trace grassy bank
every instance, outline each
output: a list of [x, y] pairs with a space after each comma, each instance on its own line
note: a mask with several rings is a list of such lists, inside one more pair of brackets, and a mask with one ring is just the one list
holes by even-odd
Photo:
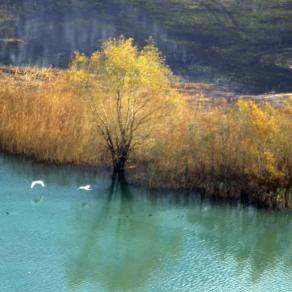
[[[222, 97], [219, 102], [206, 98], [199, 87], [191, 95], [180, 89], [176, 92], [189, 105], [168, 118], [166, 124], [156, 129], [151, 138], [144, 143], [138, 150], [132, 153], [128, 166], [135, 180], [142, 182], [153, 188], [191, 189], [201, 188], [211, 195], [226, 198], [245, 199], [266, 207], [292, 208], [291, 188], [292, 184], [292, 103], [288, 97], [280, 104], [274, 104], [268, 101], [239, 100], [231, 103]], [[90, 115], [86, 106], [80, 99], [80, 92], [71, 84], [69, 72], [50, 69], [43, 70], [30, 68], [20, 69], [8, 69], [2, 68], [0, 74], [0, 143], [2, 151], [25, 154], [34, 158], [51, 162], [98, 165], [110, 165], [111, 158], [95, 128], [90, 119]]]

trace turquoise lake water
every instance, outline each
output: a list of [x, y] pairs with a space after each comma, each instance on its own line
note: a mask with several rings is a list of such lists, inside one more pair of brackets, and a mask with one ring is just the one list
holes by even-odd
[[[292, 291], [292, 214], [259, 210], [249, 207], [212, 203], [200, 199], [198, 195], [192, 194], [187, 195], [172, 193], [148, 193], [144, 190], [117, 183], [112, 184], [110, 174], [79, 168], [49, 166], [27, 160], [1, 155], [0, 160], [0, 259], [0, 292], [23, 291], [87, 291], [276, 291]], [[31, 180], [43, 179], [47, 187], [30, 189]], [[94, 191], [88, 192], [77, 191], [77, 186], [91, 183]]]

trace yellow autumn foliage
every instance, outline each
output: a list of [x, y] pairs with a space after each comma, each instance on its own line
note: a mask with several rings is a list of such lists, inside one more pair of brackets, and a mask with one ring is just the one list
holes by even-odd
[[177, 93], [176, 89], [172, 87], [173, 77], [171, 72], [158, 51], [151, 43], [140, 50], [134, 44], [133, 39], [126, 39], [122, 37], [105, 42], [101, 50], [94, 53], [88, 57], [78, 53], [74, 56], [69, 72], [70, 81], [72, 85], [80, 95], [80, 101], [86, 101], [85, 107], [89, 109], [89, 113], [96, 128], [96, 134], [103, 139], [105, 147], [110, 154], [115, 171], [119, 172], [124, 170], [125, 165], [130, 156], [150, 140], [155, 139], [155, 133], [162, 127], [166, 127], [170, 117], [178, 116], [179, 111], [184, 102]]
[[104, 113], [110, 129], [117, 140], [121, 137], [117, 122], [117, 114], [115, 110], [117, 90], [124, 96], [121, 114], [123, 124], [134, 101], [138, 107], [140, 117], [147, 116], [155, 109], [160, 108], [136, 133], [137, 147], [132, 149], [129, 166], [135, 167], [135, 179], [147, 178], [146, 182], [152, 187], [189, 188], [199, 187], [222, 196], [239, 197], [241, 192], [248, 192], [258, 200], [267, 205], [291, 206], [291, 196], [287, 195], [292, 186], [292, 101], [288, 100], [284, 107], [278, 107], [249, 100], [239, 100], [235, 104], [219, 107], [197, 108], [186, 106], [185, 97], [178, 93], [174, 86], [172, 73], [155, 47], [150, 45], [141, 50], [135, 46], [132, 39], [121, 39], [107, 41], [101, 50], [88, 57], [77, 52], [68, 71], [31, 69], [21, 70], [17, 73], [0, 77], [0, 149], [13, 153], [21, 153], [38, 159], [59, 163], [66, 163], [100, 165], [109, 165], [113, 162], [102, 136], [97, 134], [96, 127], [88, 101]]

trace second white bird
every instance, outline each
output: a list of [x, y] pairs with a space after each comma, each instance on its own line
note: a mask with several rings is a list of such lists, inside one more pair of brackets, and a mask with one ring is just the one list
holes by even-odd
[[77, 189], [79, 190], [90, 191], [92, 190], [91, 185], [87, 185], [85, 186], [81, 186]]

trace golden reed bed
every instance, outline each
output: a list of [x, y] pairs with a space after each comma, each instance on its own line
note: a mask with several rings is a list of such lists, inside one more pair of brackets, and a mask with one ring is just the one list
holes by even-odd
[[[187, 99], [192, 106], [181, 115], [173, 118], [173, 122], [167, 127], [159, 130], [153, 140], [142, 145], [141, 149], [133, 154], [128, 165], [135, 170], [134, 177], [151, 187], [168, 188], [201, 188], [214, 195], [227, 198], [238, 198], [246, 193], [262, 206], [291, 208], [292, 164], [292, 105], [289, 95], [285, 95], [280, 107], [269, 102], [261, 103], [244, 98], [231, 103], [222, 97], [211, 106], [202, 106], [202, 103], [210, 103], [210, 96], [203, 96], [208, 86], [203, 84], [178, 86], [182, 99]], [[48, 69], [0, 67], [0, 146], [3, 151], [24, 154], [38, 160], [60, 163], [86, 164], [104, 166], [110, 165], [110, 158], [99, 135], [90, 121], [86, 107], [71, 86], [67, 71]], [[143, 168], [143, 175], [138, 171]]]

